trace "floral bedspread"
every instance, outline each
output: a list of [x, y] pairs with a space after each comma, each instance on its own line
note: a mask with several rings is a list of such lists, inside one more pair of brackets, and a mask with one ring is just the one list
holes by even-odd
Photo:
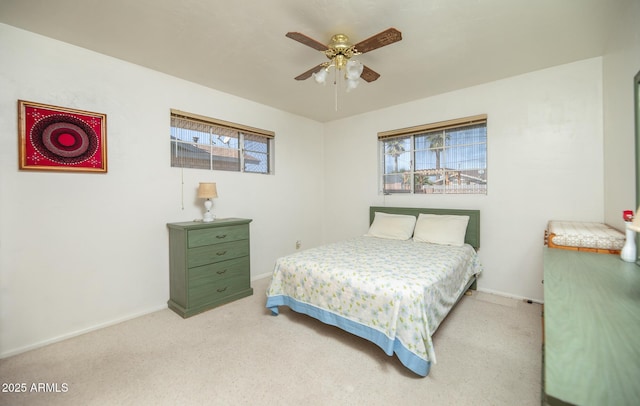
[[307, 250], [277, 259], [265, 306], [277, 315], [279, 305], [286, 305], [295, 311], [307, 314], [329, 324], [334, 325], [377, 344], [389, 355], [395, 353], [404, 365], [418, 375], [426, 376], [436, 357], [431, 337], [461, 295], [472, 275], [482, 272], [476, 251], [469, 245], [458, 247], [409, 241], [402, 241], [363, 236]]

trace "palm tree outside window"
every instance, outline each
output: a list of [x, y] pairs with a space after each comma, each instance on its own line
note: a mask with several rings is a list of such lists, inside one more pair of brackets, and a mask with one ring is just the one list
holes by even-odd
[[486, 136], [486, 115], [485, 115], [384, 132], [378, 134], [382, 155], [381, 163], [382, 183], [381, 191], [386, 194], [399, 193], [426, 194], [486, 194], [487, 183]]

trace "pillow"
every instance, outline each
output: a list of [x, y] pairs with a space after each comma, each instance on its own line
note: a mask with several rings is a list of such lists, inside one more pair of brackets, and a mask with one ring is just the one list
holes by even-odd
[[428, 214], [420, 213], [415, 226], [415, 230], [413, 240], [419, 242], [426, 242], [446, 245], [463, 246], [467, 227], [469, 220], [469, 216], [449, 215], [442, 215]]
[[389, 214], [375, 211], [374, 220], [370, 227], [368, 232], [365, 236], [402, 240], [407, 240], [411, 238], [416, 221], [416, 217], [412, 215], [407, 215]]

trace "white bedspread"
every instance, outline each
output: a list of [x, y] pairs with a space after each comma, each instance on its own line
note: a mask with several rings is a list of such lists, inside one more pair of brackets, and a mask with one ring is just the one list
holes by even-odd
[[410, 241], [401, 241], [364, 236], [303, 251], [278, 259], [267, 295], [267, 307], [278, 315], [278, 306], [284, 305], [376, 343], [389, 355], [396, 353], [403, 364], [418, 375], [427, 376], [431, 364], [436, 358], [431, 337], [463, 291], [471, 276], [480, 272], [481, 268], [476, 252], [471, 246], [456, 247]]

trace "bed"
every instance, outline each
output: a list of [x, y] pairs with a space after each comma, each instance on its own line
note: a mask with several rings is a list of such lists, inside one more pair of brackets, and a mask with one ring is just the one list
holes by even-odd
[[477, 254], [480, 243], [480, 212], [476, 210], [379, 207], [369, 208], [370, 227], [367, 234], [299, 252], [280, 258], [276, 261], [270, 286], [267, 291], [266, 307], [277, 316], [282, 305], [375, 343], [389, 356], [396, 355], [404, 366], [419, 376], [427, 376], [432, 363], [437, 362], [432, 337], [442, 321], [469, 288], [475, 288], [476, 277], [482, 270]]
[[611, 254], [620, 254], [621, 250], [625, 243], [625, 234], [603, 223], [579, 221], [566, 221], [552, 220], [548, 222], [545, 232], [545, 245], [551, 248], [553, 248]]

